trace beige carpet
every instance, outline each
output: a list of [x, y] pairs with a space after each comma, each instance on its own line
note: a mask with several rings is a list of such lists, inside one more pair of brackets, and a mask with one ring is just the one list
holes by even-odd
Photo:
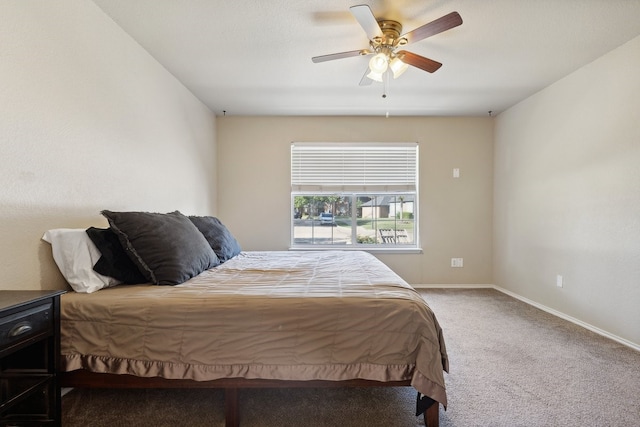
[[[440, 425], [444, 427], [491, 426], [526, 427], [640, 426], [640, 353], [493, 290], [420, 290], [435, 312], [443, 328], [451, 363], [451, 372], [445, 376], [450, 407], [440, 415]], [[422, 426], [422, 419], [414, 416], [416, 394], [412, 388], [384, 388], [380, 389], [320, 389], [242, 390], [240, 396], [242, 426], [282, 427], [287, 426], [359, 426]], [[223, 394], [217, 390], [73, 390], [63, 398], [63, 426], [223, 426]]]

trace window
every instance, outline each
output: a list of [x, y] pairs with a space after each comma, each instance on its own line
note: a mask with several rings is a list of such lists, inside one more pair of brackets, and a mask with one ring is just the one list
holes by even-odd
[[292, 143], [291, 151], [292, 248], [341, 248], [373, 249], [380, 248], [411, 249], [418, 248], [417, 212], [418, 154], [418, 143]]

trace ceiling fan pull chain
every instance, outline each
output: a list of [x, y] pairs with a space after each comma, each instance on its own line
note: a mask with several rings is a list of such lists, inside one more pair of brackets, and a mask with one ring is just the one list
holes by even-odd
[[383, 79], [383, 91], [382, 98], [387, 98], [389, 86], [389, 72], [388, 70], [384, 72]]

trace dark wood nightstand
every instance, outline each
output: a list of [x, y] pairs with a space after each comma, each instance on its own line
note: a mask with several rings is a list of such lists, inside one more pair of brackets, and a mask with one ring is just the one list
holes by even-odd
[[0, 426], [61, 426], [61, 404], [60, 389], [57, 378], [58, 363], [60, 348], [59, 325], [60, 309], [60, 296], [65, 291], [0, 291]]

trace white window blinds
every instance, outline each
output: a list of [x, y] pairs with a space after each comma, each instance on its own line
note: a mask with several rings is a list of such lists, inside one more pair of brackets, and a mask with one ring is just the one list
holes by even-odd
[[418, 143], [291, 143], [291, 179], [292, 191], [360, 191], [377, 192], [417, 191], [418, 171]]

